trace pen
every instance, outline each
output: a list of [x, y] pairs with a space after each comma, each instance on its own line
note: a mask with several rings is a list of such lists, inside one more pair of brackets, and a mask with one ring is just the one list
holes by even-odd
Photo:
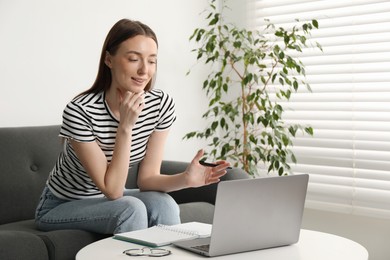
[[[210, 163], [203, 161], [199, 161], [200, 164], [204, 166], [213, 167], [214, 167], [218, 166], [218, 164]], [[227, 169], [232, 169], [232, 167], [227, 167]]]

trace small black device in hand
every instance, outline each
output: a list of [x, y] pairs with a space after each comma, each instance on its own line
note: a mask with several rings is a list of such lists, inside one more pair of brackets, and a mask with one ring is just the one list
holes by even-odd
[[[201, 165], [210, 167], [214, 167], [218, 166], [218, 164], [210, 163], [206, 162], [202, 160], [203, 161], [199, 161], [199, 162]], [[232, 167], [227, 167], [227, 169], [232, 169]]]

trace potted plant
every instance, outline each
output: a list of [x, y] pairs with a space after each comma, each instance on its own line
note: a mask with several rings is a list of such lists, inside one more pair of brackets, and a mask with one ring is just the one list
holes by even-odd
[[[209, 9], [206, 18], [207, 26], [203, 28], [196, 28], [190, 38], [200, 46], [194, 50], [197, 54], [197, 61], [210, 66], [210, 72], [203, 83], [203, 89], [209, 99], [208, 110], [202, 115], [209, 123], [205, 130], [194, 131], [186, 134], [183, 139], [199, 138], [208, 140], [210, 150], [206, 151], [206, 155], [215, 159], [227, 159], [236, 167], [240, 167], [252, 176], [259, 175], [260, 169], [265, 169], [268, 173], [275, 172], [281, 175], [288, 174], [290, 170], [290, 162], [296, 163], [296, 158], [291, 148], [293, 144], [292, 140], [299, 130], [313, 136], [313, 127], [296, 124], [286, 124], [283, 119], [284, 109], [280, 101], [287, 101], [302, 85], [310, 89], [309, 85], [305, 80], [305, 66], [299, 59], [292, 56], [293, 52], [302, 52], [307, 46], [307, 39], [312, 29], [318, 28], [318, 22], [314, 20], [296, 25], [288, 29], [281, 27], [277, 28], [267, 19], [263, 31], [242, 29], [230, 23], [225, 22], [222, 13], [227, 7], [224, 0], [222, 8], [218, 11], [215, 0], [210, 0]], [[316, 42], [316, 47], [321, 48]]]

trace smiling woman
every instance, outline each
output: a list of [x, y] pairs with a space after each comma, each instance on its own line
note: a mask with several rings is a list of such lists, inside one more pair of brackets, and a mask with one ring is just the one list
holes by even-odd
[[[229, 163], [223, 160], [216, 162], [217, 167], [202, 166], [199, 161], [203, 155], [203, 150], [199, 150], [185, 171], [172, 175], [164, 175], [160, 173], [165, 143], [170, 129], [175, 120], [175, 104], [173, 98], [160, 89], [153, 89], [153, 78], [156, 72], [158, 43], [155, 35], [151, 28], [141, 22], [123, 19], [113, 26], [107, 36], [102, 49], [97, 77], [92, 87], [76, 96], [63, 110], [63, 121], [59, 135], [64, 141], [64, 148], [50, 174], [36, 211], [36, 222], [41, 230], [70, 229], [82, 229], [98, 233], [113, 234], [145, 228], [159, 224], [172, 225], [180, 222], [178, 205], [166, 192], [192, 187], [198, 187], [215, 183], [225, 174]], [[140, 162], [137, 181], [139, 189], [125, 190], [129, 167]]]

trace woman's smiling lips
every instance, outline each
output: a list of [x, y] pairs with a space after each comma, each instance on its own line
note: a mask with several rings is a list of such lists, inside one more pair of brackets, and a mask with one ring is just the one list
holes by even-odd
[[132, 80], [136, 82], [138, 84], [143, 84], [148, 81], [147, 80], [147, 79], [140, 78], [136, 78], [132, 77]]

